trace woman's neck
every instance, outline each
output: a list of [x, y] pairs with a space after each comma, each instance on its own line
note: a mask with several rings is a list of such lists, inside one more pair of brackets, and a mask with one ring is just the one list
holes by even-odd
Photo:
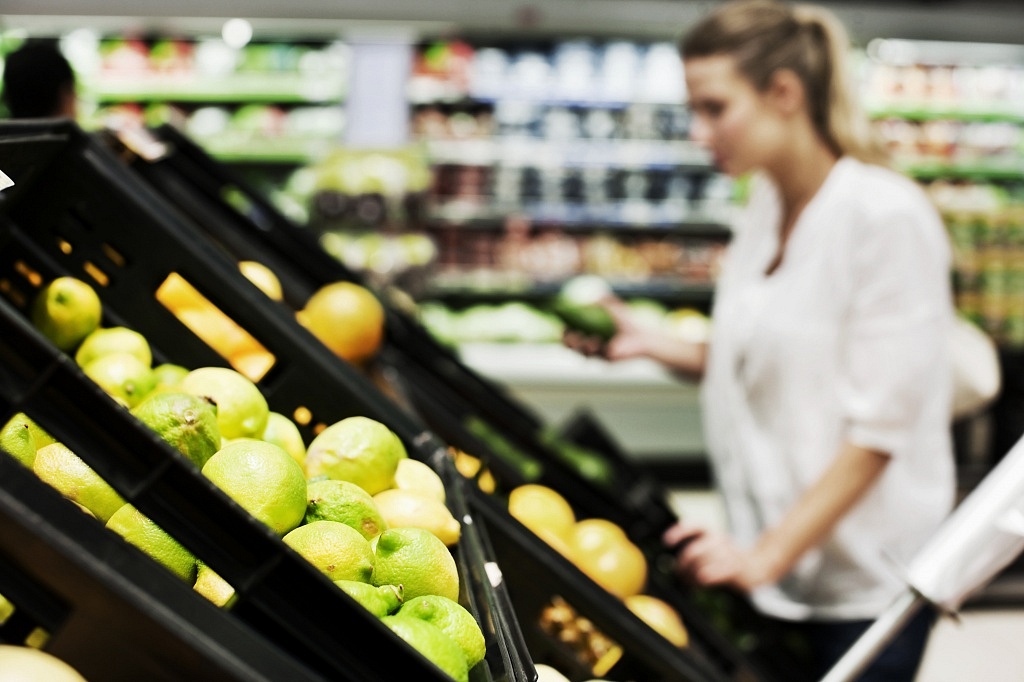
[[838, 159], [835, 153], [815, 135], [797, 137], [786, 153], [773, 168], [767, 169], [778, 189], [783, 206], [783, 215], [793, 218], [806, 206], [822, 186]]

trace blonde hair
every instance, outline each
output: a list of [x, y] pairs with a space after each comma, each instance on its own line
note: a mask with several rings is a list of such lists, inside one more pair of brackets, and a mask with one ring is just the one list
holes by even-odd
[[683, 60], [724, 54], [734, 57], [740, 72], [759, 90], [766, 90], [777, 70], [786, 69], [796, 73], [804, 86], [809, 114], [817, 132], [825, 143], [839, 156], [848, 155], [870, 163], [886, 164], [888, 160], [884, 147], [875, 136], [859, 105], [853, 89], [848, 61], [850, 42], [843, 24], [827, 9], [810, 5], [788, 5], [776, 0], [733, 0], [722, 5], [689, 30], [680, 43], [680, 50]]

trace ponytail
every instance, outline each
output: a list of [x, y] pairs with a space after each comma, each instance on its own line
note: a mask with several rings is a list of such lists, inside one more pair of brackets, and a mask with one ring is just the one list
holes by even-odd
[[735, 57], [739, 70], [759, 90], [765, 90], [778, 69], [792, 70], [804, 85], [808, 113], [821, 140], [838, 156], [850, 155], [862, 161], [885, 165], [888, 161], [884, 147], [875, 136], [857, 101], [848, 64], [849, 39], [843, 26], [833, 14], [822, 7], [807, 5], [788, 6], [776, 0], [732, 0], [710, 14], [688, 32], [679, 46], [684, 59], [726, 54]]

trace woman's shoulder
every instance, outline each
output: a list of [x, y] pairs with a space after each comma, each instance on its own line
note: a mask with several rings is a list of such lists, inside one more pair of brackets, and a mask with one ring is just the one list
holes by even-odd
[[938, 219], [937, 211], [923, 188], [916, 182], [907, 176], [891, 168], [876, 164], [864, 162], [850, 157], [845, 157], [840, 161], [844, 175], [840, 190], [844, 202], [852, 204], [868, 217], [897, 214], [918, 213], [929, 218]]

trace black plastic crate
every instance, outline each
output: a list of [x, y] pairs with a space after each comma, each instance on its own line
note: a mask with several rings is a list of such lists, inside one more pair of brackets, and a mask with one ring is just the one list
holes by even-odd
[[[104, 326], [125, 325], [142, 333], [152, 344], [155, 362], [173, 362], [190, 368], [228, 364], [156, 300], [155, 291], [170, 273], [178, 272], [275, 355], [277, 362], [258, 383], [273, 411], [295, 416], [307, 444], [321, 427], [353, 414], [381, 420], [399, 435], [412, 457], [426, 461], [442, 473], [452, 465], [446, 447], [412, 415], [401, 410], [366, 377], [328, 353], [285, 307], [272, 305], [239, 271], [230, 257], [96, 141], [69, 122], [40, 121], [0, 123], [0, 164], [17, 185], [0, 194], [0, 291], [9, 302], [4, 307], [4, 326], [32, 338], [23, 313], [40, 285], [61, 274], [91, 280], [104, 303]], [[440, 673], [247, 514], [85, 377], [69, 358], [38, 337], [17, 347], [28, 353], [24, 368], [13, 364], [35, 392], [26, 399], [19, 390], [5, 395], [9, 414], [21, 408], [70, 447], [126, 498], [235, 586], [238, 599], [231, 612], [236, 619], [317, 672], [338, 679], [392, 679], [396, 675], [439, 680]], [[482, 555], [471, 524], [454, 550], [463, 585], [460, 599], [484, 627], [489, 656], [471, 671], [471, 681], [528, 679], [533, 672], [525, 650], [517, 646], [517, 634], [498, 629], [515, 619], [490, 610], [505, 607], [500, 595], [492, 594], [481, 566], [472, 564]], [[368, 669], [363, 651], [382, 645], [394, 648], [386, 674]], [[457, 518], [468, 515], [456, 493], [449, 504]], [[220, 521], [212, 526], [199, 523], [212, 517]], [[51, 385], [63, 376], [59, 390]]]
[[[610, 474], [604, 484], [588, 478], [568, 464], [544, 438], [544, 421], [512, 397], [503, 386], [482, 377], [463, 363], [451, 350], [438, 343], [401, 305], [390, 301], [387, 292], [378, 292], [386, 309], [386, 341], [380, 357], [382, 364], [398, 368], [409, 398], [409, 405], [435, 430], [446, 428], [446, 440], [465, 440], [477, 445], [477, 452], [496, 467], [507, 470], [509, 485], [517, 483], [515, 472], [502, 465], [500, 455], [464, 428], [453, 434], [451, 421], [435, 422], [434, 400], [451, 404], [463, 427], [470, 417], [503, 435], [543, 466], [539, 481], [560, 490], [578, 509], [612, 516], [635, 541], [654, 542], [674, 517], [659, 483], [616, 450], [593, 448]], [[270, 267], [280, 278], [286, 301], [294, 308], [300, 307], [318, 287], [342, 279], [366, 285], [362, 278], [324, 251], [311, 231], [296, 225], [224, 165], [217, 162], [173, 126], [163, 126], [147, 133], [100, 134], [153, 188], [190, 217], [236, 260], [256, 260]]]

